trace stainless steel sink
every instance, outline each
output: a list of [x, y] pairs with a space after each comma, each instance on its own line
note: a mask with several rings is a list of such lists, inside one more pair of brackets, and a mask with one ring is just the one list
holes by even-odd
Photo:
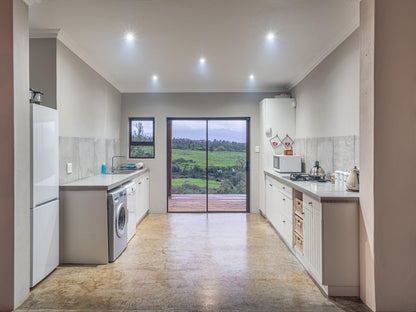
[[133, 173], [139, 171], [136, 169], [126, 169], [124, 170], [120, 169], [116, 169], [118, 170], [114, 170], [111, 172], [107, 174], [128, 174]]

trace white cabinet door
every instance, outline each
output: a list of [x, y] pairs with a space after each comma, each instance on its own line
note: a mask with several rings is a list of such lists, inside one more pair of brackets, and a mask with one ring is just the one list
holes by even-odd
[[265, 178], [265, 202], [264, 209], [263, 213], [266, 218], [269, 219], [268, 215], [271, 208], [271, 207], [273, 200], [272, 195], [273, 197], [273, 179], [270, 177], [266, 175]]
[[279, 192], [276, 184], [277, 182], [276, 180], [271, 178], [267, 182], [266, 188], [267, 192], [267, 198], [266, 202], [267, 208], [266, 207], [267, 213], [267, 217], [268, 219], [277, 231], [280, 232], [281, 226], [281, 216], [279, 212], [281, 204], [281, 200], [279, 197]]
[[279, 208], [279, 213], [282, 214], [283, 217], [291, 222], [292, 222], [293, 216], [293, 200], [285, 195], [279, 192], [279, 201], [280, 203]]
[[315, 279], [320, 283], [322, 283], [322, 209], [320, 203], [312, 198], [304, 194], [303, 198], [304, 218], [304, 252], [305, 264], [308, 268]]
[[143, 182], [144, 186], [143, 190], [144, 192], [143, 197], [144, 195], [144, 206], [143, 204], [144, 210], [144, 214], [145, 214], [149, 211], [150, 207], [150, 180], [149, 173], [145, 173], [143, 177], [144, 178]]
[[137, 179], [137, 201], [136, 220], [136, 224], [138, 224], [146, 213], [148, 212], [149, 208], [149, 173], [145, 173]]
[[141, 175], [137, 180], [136, 196], [137, 198], [136, 217], [136, 225], [138, 224], [140, 220], [142, 215], [142, 211], [144, 210], [143, 205], [144, 207], [143, 199], [144, 189], [143, 178]]
[[278, 203], [278, 212], [279, 218], [278, 216], [279, 223], [278, 221], [277, 229], [282, 237], [290, 247], [292, 247], [293, 237], [293, 215], [292, 206], [293, 201], [284, 194], [280, 192], [280, 191], [277, 185], [276, 196], [276, 200]]

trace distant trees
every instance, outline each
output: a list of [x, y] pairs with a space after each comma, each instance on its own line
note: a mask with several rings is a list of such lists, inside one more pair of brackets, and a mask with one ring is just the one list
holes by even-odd
[[[244, 152], [246, 151], [246, 143], [234, 142], [214, 139], [208, 141], [208, 149], [210, 152], [219, 151]], [[206, 140], [195, 140], [183, 138], [172, 138], [172, 145], [176, 149], [180, 149], [185, 150], [183, 149], [206, 151]]]

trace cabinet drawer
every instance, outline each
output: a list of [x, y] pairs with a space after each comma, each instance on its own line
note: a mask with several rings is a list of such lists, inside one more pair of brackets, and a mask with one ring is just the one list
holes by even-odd
[[294, 238], [293, 236], [294, 241], [294, 245], [295, 249], [297, 249], [302, 255], [304, 254], [303, 251], [303, 238], [295, 232], [294, 233]]
[[295, 215], [294, 221], [294, 225], [295, 231], [303, 237], [303, 221], [299, 216]]
[[276, 182], [275, 183], [275, 179], [271, 178], [270, 176], [266, 175], [265, 178], [266, 187], [273, 187]]
[[321, 203], [311, 197], [304, 195], [303, 202], [303, 208], [308, 207], [309, 209], [313, 209], [312, 208], [321, 210]]
[[292, 193], [292, 188], [286, 185], [276, 181], [277, 182], [277, 186], [280, 191], [284, 194], [291, 199], [293, 198]]
[[280, 225], [278, 229], [279, 233], [289, 246], [293, 246], [293, 223], [291, 222], [283, 216], [281, 214], [279, 217]]
[[298, 199], [300, 198], [295, 198], [294, 201], [294, 209], [295, 213], [296, 213], [300, 216], [302, 217], [303, 215], [303, 204], [302, 200]]

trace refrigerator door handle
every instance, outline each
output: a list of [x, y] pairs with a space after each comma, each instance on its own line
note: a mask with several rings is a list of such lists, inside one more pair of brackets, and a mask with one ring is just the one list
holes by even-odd
[[52, 199], [41, 203], [36, 205], [35, 208], [45, 205], [51, 202], [55, 201], [59, 199], [60, 198], [56, 197]]

